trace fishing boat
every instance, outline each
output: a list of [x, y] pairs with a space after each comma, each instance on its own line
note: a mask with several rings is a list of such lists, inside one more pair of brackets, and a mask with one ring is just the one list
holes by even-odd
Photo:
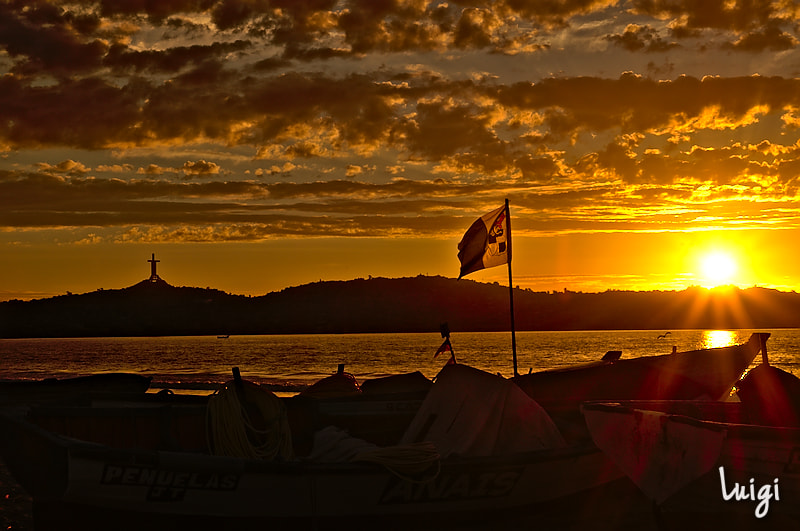
[[[108, 420], [116, 427], [110, 431], [46, 424], [46, 408], [32, 409], [26, 416], [0, 415], [0, 451], [12, 474], [33, 497], [36, 529], [64, 529], [76, 524], [82, 529], [246, 528], [272, 526], [295, 529], [380, 526], [398, 529], [401, 522], [409, 529], [433, 523], [475, 522], [546, 507], [558, 500], [591, 492], [623, 477], [618, 468], [589, 441], [566, 441], [544, 411], [508, 380], [462, 365], [443, 368], [401, 438], [388, 447], [355, 438], [336, 425], [317, 431], [311, 453], [299, 457], [295, 452], [289, 415], [282, 401], [257, 386], [236, 378], [209, 401], [208, 417], [197, 417], [196, 405], [130, 408], [127, 424], [117, 410]], [[103, 440], [110, 433], [119, 435], [116, 440]]]
[[[335, 425], [358, 437], [379, 445], [393, 444], [401, 437], [425, 398], [433, 382], [418, 371], [365, 380], [360, 384], [340, 366], [339, 371], [321, 380], [294, 395], [280, 397], [293, 433], [293, 443], [298, 456], [310, 453], [315, 432], [329, 425]], [[213, 395], [175, 393], [168, 387], [156, 392], [143, 393], [123, 392], [96, 392], [62, 396], [57, 400], [26, 404], [24, 410], [41, 426], [72, 437], [92, 439], [118, 445], [127, 440], [136, 440], [136, 427], [131, 419], [140, 424], [173, 422], [160, 418], [167, 414], [172, 415], [179, 411], [181, 416], [194, 418], [189, 422], [201, 427], [205, 424], [208, 404]], [[234, 378], [240, 377], [238, 367], [233, 367]], [[270, 386], [261, 384], [260, 389], [270, 391]]]
[[682, 528], [687, 525], [731, 529], [797, 529], [800, 523], [800, 429], [798, 423], [800, 379], [763, 363], [748, 374], [737, 387], [740, 401], [728, 402], [694, 401], [631, 401], [587, 403], [582, 406], [587, 426], [596, 445], [610, 457], [655, 505], [662, 529]]
[[628, 359], [621, 358], [619, 351], [610, 351], [598, 362], [516, 376], [511, 379], [524, 391], [545, 408], [563, 406], [577, 409], [582, 402], [596, 400], [693, 400], [697, 399], [718, 400], [725, 399], [760, 351], [766, 351], [766, 343], [770, 333], [753, 333], [746, 343], [730, 346], [669, 353]]
[[6, 380], [0, 381], [0, 404], [5, 406], [68, 400], [84, 395], [98, 393], [110, 393], [141, 394], [147, 392], [153, 377], [130, 373], [100, 373], [91, 375], [61, 379], [51, 378], [40, 380]]

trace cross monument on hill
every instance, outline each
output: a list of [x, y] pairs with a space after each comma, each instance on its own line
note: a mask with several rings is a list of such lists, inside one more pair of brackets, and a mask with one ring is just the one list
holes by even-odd
[[151, 265], [151, 274], [149, 280], [151, 282], [155, 282], [161, 279], [157, 274], [156, 270], [157, 264], [161, 260], [156, 260], [153, 252], [151, 260], [147, 260]]

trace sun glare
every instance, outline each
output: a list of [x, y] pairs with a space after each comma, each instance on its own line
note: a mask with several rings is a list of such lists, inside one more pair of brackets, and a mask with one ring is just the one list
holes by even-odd
[[704, 287], [711, 288], [732, 283], [737, 272], [737, 263], [731, 254], [723, 251], [713, 251], [704, 255], [701, 259], [701, 277]]
[[735, 344], [737, 337], [736, 332], [722, 330], [703, 331], [701, 342], [701, 348], [713, 348], [729, 346]]

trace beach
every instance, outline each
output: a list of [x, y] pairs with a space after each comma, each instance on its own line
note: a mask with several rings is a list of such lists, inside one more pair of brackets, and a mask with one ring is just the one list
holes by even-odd
[[7, 468], [4, 461], [0, 458], [0, 529], [9, 530], [33, 530], [32, 503], [31, 498], [28, 494], [16, 481], [10, 473]]

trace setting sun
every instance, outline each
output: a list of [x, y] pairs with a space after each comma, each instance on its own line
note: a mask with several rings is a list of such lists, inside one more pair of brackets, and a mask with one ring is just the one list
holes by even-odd
[[737, 265], [736, 261], [730, 253], [723, 251], [713, 251], [706, 254], [701, 257], [701, 277], [704, 287], [714, 287], [732, 283], [737, 272]]

